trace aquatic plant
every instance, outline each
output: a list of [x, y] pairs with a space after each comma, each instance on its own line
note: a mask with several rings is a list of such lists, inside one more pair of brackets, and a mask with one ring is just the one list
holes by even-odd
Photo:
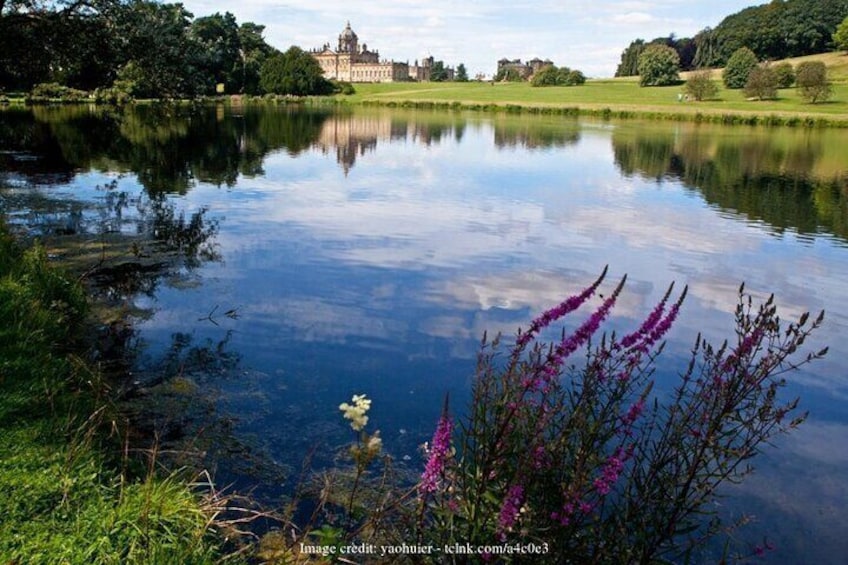
[[[501, 336], [489, 341], [484, 335], [469, 412], [454, 429], [447, 412], [441, 416], [419, 488], [418, 539], [435, 546], [513, 544], [547, 555], [547, 561], [645, 563], [688, 558], [722, 527], [711, 505], [721, 483], [740, 481], [750, 470], [748, 463], [775, 434], [796, 428], [807, 415], [797, 411], [798, 399], [784, 402], [777, 397], [787, 371], [825, 355], [826, 349], [794, 359], [807, 338], [823, 322], [823, 313], [811, 320], [807, 314], [788, 326], [779, 320], [773, 297], [756, 307], [742, 285], [735, 314], [736, 340], [714, 347], [698, 336], [689, 361], [672, 392], [654, 392], [653, 372], [665, 338], [680, 311], [687, 289], [674, 298], [672, 285], [637, 329], [624, 335], [598, 334], [624, 288], [624, 277], [577, 327], [549, 344], [539, 341], [546, 328], [590, 302], [606, 275], [606, 269], [592, 285], [538, 316], [523, 333], [520, 329], [507, 356], [501, 357]], [[499, 563], [509, 556], [497, 555]]]

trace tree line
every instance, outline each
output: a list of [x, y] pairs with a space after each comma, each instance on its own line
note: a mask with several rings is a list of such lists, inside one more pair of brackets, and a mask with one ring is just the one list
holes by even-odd
[[29, 92], [37, 85], [52, 84], [81, 90], [112, 89], [136, 98], [186, 98], [215, 93], [259, 94], [264, 90], [262, 84], [263, 64], [287, 54], [301, 58], [308, 55], [301, 51], [282, 54], [263, 39], [264, 26], [251, 22], [238, 23], [230, 12], [195, 18], [181, 3], [161, 3], [150, 0], [0, 0], [0, 90]]
[[734, 52], [743, 47], [751, 49], [759, 60], [774, 60], [826, 52], [835, 47], [832, 37], [838, 26], [848, 15], [848, 0], [772, 0], [770, 3], [746, 8], [723, 19], [716, 28], [706, 27], [691, 38], [678, 38], [672, 35], [647, 41], [636, 38], [622, 53], [616, 76], [634, 76], [639, 74], [638, 67], [639, 56], [649, 45], [665, 45], [675, 50], [679, 56], [681, 70], [687, 71], [699, 68], [724, 66]]

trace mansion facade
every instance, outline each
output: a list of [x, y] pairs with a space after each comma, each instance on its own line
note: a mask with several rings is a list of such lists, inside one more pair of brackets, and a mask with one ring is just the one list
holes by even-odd
[[320, 49], [314, 49], [310, 53], [317, 61], [324, 73], [324, 78], [347, 82], [381, 82], [414, 81], [430, 81], [433, 57], [425, 58], [419, 66], [417, 59], [414, 65], [388, 60], [381, 60], [378, 51], [370, 51], [364, 42], [360, 47], [358, 37], [348, 22], [345, 28], [338, 37], [338, 45], [334, 51], [328, 42]]

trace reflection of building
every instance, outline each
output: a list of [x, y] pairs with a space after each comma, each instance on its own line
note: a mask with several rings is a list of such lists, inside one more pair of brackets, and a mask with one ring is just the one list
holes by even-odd
[[356, 162], [357, 158], [376, 150], [378, 141], [403, 140], [428, 146], [439, 143], [445, 138], [460, 138], [464, 129], [464, 122], [455, 122], [451, 119], [444, 121], [425, 121], [419, 122], [412, 119], [399, 119], [390, 113], [368, 114], [336, 115], [329, 117], [323, 122], [319, 136], [313, 145], [325, 153], [335, 152], [337, 161], [347, 175]]
[[386, 60], [380, 60], [379, 51], [369, 51], [365, 42], [360, 47], [357, 34], [352, 30], [349, 21], [338, 38], [337, 50], [333, 50], [328, 42], [320, 49], [313, 50], [311, 54], [317, 60], [323, 71], [325, 78], [349, 82], [388, 82], [412, 80], [429, 81], [433, 60], [432, 56], [423, 60], [420, 66], [417, 61], [414, 65]]
[[346, 175], [354, 165], [357, 157], [375, 150], [379, 138], [388, 139], [391, 135], [391, 120], [381, 118], [377, 116], [332, 116], [325, 121], [315, 145], [325, 153], [335, 150], [337, 162], [342, 166]]

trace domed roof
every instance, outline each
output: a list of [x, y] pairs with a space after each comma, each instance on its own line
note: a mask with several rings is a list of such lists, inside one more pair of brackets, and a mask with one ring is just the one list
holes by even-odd
[[340, 35], [340, 39], [357, 39], [358, 37], [352, 29], [349, 20], [346, 26]]

